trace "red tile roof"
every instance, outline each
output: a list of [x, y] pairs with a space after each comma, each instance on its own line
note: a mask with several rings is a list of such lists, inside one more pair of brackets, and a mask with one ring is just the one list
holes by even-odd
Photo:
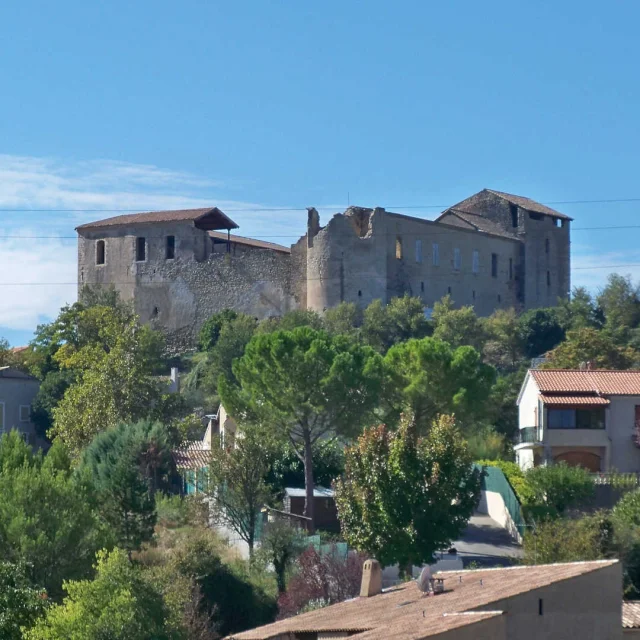
[[[457, 627], [483, 620], [469, 610], [487, 606], [513, 596], [612, 566], [618, 560], [605, 560], [549, 565], [521, 566], [470, 571], [442, 572], [435, 575], [445, 579], [445, 592], [434, 597], [424, 598], [415, 581], [402, 584], [373, 597], [365, 598], [360, 597], [231, 636], [239, 640], [267, 640], [292, 634], [331, 632], [359, 632], [361, 640], [379, 640], [386, 639], [409, 640], [428, 637]], [[499, 612], [487, 610], [486, 615], [497, 616]]]
[[[250, 246], [257, 248], [267, 249], [284, 253], [291, 253], [291, 249], [285, 246], [255, 239], [230, 234], [230, 242]], [[213, 238], [225, 241], [227, 240], [227, 234], [222, 232], [210, 231], [209, 235]]]
[[602, 395], [640, 395], [640, 370], [627, 371], [609, 370], [563, 370], [537, 369], [530, 372], [542, 394], [555, 393], [590, 393]]
[[203, 448], [202, 443], [198, 441], [186, 443], [177, 449], [172, 451], [172, 456], [177, 469], [185, 469], [192, 470], [204, 468], [209, 466], [211, 459], [211, 450]]
[[233, 229], [238, 228], [237, 224], [216, 207], [204, 208], [181, 210], [159, 211], [121, 215], [77, 226], [76, 231], [91, 230], [89, 229], [152, 223], [173, 222], [193, 222], [207, 229]]
[[546, 405], [591, 405], [589, 406], [600, 405], [605, 406], [611, 404], [609, 399], [597, 396], [564, 395], [558, 396], [541, 394], [540, 397]]

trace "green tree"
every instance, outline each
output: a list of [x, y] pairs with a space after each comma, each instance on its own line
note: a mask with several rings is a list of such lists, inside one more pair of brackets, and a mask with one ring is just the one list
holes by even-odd
[[169, 613], [161, 595], [142, 576], [140, 570], [130, 564], [124, 551], [115, 550], [110, 553], [102, 551], [97, 554], [96, 575], [93, 580], [65, 581], [66, 596], [63, 603], [50, 608], [44, 617], [26, 635], [27, 640], [59, 640], [63, 638], [74, 640], [95, 640], [99, 638], [114, 640], [168, 640], [172, 637], [167, 631], [166, 624]]
[[6, 562], [0, 562], [0, 637], [4, 640], [21, 640], [23, 636], [21, 629], [29, 629], [39, 617], [45, 613], [48, 603], [46, 591], [33, 586], [28, 577], [24, 566], [20, 564], [14, 564]]
[[54, 358], [63, 370], [72, 370], [76, 372], [76, 382], [70, 386], [53, 412], [54, 424], [49, 436], [60, 438], [76, 457], [95, 435], [122, 422], [133, 422], [151, 415], [162, 403], [163, 389], [153, 375], [157, 361], [157, 335], [139, 324], [134, 316], [123, 321], [115, 311], [107, 307], [92, 307], [80, 313], [80, 323], [93, 327], [97, 336], [96, 340], [78, 347], [70, 343], [63, 344], [57, 351]]
[[598, 293], [597, 302], [604, 314], [606, 326], [614, 330], [621, 328], [636, 328], [640, 323], [640, 292], [637, 286], [633, 284], [629, 276], [625, 277], [618, 274], [612, 274], [608, 276], [607, 285]]
[[383, 426], [367, 429], [354, 446], [347, 449], [345, 475], [335, 483], [336, 499], [342, 532], [349, 544], [374, 556], [385, 566], [397, 563], [403, 568], [432, 561], [434, 552], [444, 548], [459, 536], [476, 506], [480, 493], [480, 473], [473, 468], [466, 444], [450, 416], [441, 416], [424, 438], [418, 438], [415, 420], [406, 418], [401, 421], [399, 429], [394, 432]]
[[326, 310], [323, 317], [323, 323], [326, 330], [330, 333], [342, 335], [357, 335], [359, 328], [362, 324], [363, 314], [362, 310], [354, 303], [342, 302], [335, 307]]
[[396, 412], [406, 411], [413, 416], [421, 431], [425, 431], [439, 414], [454, 413], [462, 426], [477, 422], [485, 416], [488, 407], [487, 402], [495, 376], [495, 370], [490, 366], [482, 363], [480, 355], [473, 347], [467, 346], [452, 349], [449, 344], [434, 338], [424, 338], [420, 340], [410, 340], [392, 347], [385, 357], [385, 364], [391, 377], [391, 383], [388, 387], [387, 400]]
[[265, 526], [259, 552], [261, 559], [267, 564], [271, 564], [275, 572], [279, 594], [286, 592], [286, 574], [297, 558], [305, 550], [305, 539], [298, 529], [293, 527], [283, 519], [277, 519]]
[[82, 471], [94, 488], [100, 507], [101, 516], [108, 524], [116, 537], [119, 545], [130, 553], [152, 538], [156, 521], [154, 494], [157, 489], [169, 489], [172, 475], [175, 471], [171, 451], [172, 443], [163, 424], [141, 421], [134, 424], [122, 424], [98, 435], [82, 455]]
[[16, 431], [1, 436], [0, 442], [0, 553], [5, 561], [16, 563], [25, 562], [35, 584], [42, 585], [53, 598], [60, 596], [63, 579], [85, 577], [90, 571], [96, 550], [110, 543], [110, 536], [100, 524], [93, 506], [92, 496], [70, 471], [68, 459], [56, 444], [45, 457], [33, 454]]
[[398, 298], [393, 298], [388, 305], [384, 305], [380, 300], [374, 300], [364, 311], [361, 333], [364, 341], [378, 351], [385, 352], [394, 344], [413, 338], [421, 338], [430, 334], [432, 330], [431, 323], [425, 318], [424, 304], [420, 298], [406, 296]]
[[384, 377], [383, 359], [367, 347], [359, 346], [344, 336], [334, 336], [302, 326], [290, 332], [282, 331], [255, 336], [247, 346], [245, 353], [234, 365], [233, 370], [238, 386], [221, 378], [219, 388], [222, 401], [227, 410], [242, 422], [249, 420], [256, 421], [266, 428], [280, 441], [290, 441], [304, 466], [306, 495], [305, 514], [314, 523], [313, 495], [314, 481], [312, 452], [314, 444], [324, 437], [334, 435], [351, 435], [358, 432], [359, 427], [372, 419], [372, 413], [377, 404]]
[[433, 337], [448, 343], [454, 348], [467, 345], [472, 347], [481, 351], [487, 338], [482, 324], [476, 315], [472, 306], [465, 306], [455, 310], [453, 300], [447, 295], [434, 305], [432, 316], [432, 321], [434, 325]]
[[200, 331], [198, 343], [200, 350], [204, 351], [208, 351], [214, 347], [218, 340], [223, 327], [234, 320], [238, 317], [238, 313], [231, 309], [225, 309], [222, 311], [214, 314], [208, 319], [204, 323]]
[[601, 328], [603, 322], [602, 311], [596, 304], [587, 289], [583, 287], [575, 287], [572, 292], [570, 300], [561, 300], [557, 308], [553, 310], [556, 314], [559, 321], [563, 328], [567, 330], [573, 330], [585, 328]]
[[31, 416], [39, 437], [46, 438], [48, 431], [53, 427], [53, 411], [62, 399], [67, 390], [75, 380], [76, 376], [74, 370], [51, 370], [46, 375], [40, 386], [32, 405], [32, 411]]
[[619, 346], [616, 342], [607, 332], [589, 328], [585, 328], [567, 332], [566, 340], [550, 352], [543, 368], [566, 369], [579, 368], [582, 363], [591, 362], [594, 369], [628, 369], [636, 366], [639, 358], [638, 354], [633, 348], [626, 346]]
[[543, 504], [550, 508], [558, 514], [562, 514], [568, 509], [585, 505], [593, 499], [595, 492], [594, 480], [589, 472], [585, 468], [569, 466], [564, 461], [552, 465], [535, 467], [527, 471], [525, 477], [533, 493], [533, 501], [539, 504]]
[[249, 430], [230, 443], [216, 442], [212, 448], [209, 470], [209, 480], [210, 496], [216, 508], [215, 517], [218, 521], [231, 527], [249, 547], [249, 554], [253, 555], [257, 525], [260, 517], [260, 511], [269, 500], [271, 494], [265, 480], [271, 461], [270, 451], [263, 438]]
[[524, 355], [528, 358], [540, 357], [561, 343], [565, 337], [565, 329], [559, 317], [558, 310], [551, 308], [530, 309], [519, 317], [520, 334], [524, 351]]
[[506, 310], [498, 309], [484, 322], [484, 331], [488, 338], [484, 346], [483, 352], [485, 361], [500, 369], [514, 370], [524, 356], [524, 344], [520, 328], [520, 322], [515, 310], [511, 308]]

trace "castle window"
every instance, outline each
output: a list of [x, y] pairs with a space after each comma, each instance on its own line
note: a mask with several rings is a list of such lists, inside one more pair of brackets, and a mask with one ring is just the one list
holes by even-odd
[[533, 220], [537, 220], [540, 221], [544, 219], [544, 215], [540, 213], [531, 211], [529, 213], [529, 218]]
[[548, 238], [546, 239], [545, 240], [545, 252], [548, 256], [550, 249], [550, 243]]
[[98, 240], [96, 243], [96, 265], [105, 265], [105, 240]]
[[165, 255], [166, 259], [175, 259], [175, 236], [170, 235], [166, 237], [166, 250]]
[[439, 245], [435, 242], [432, 246], [432, 252], [433, 250], [432, 258], [432, 262], [433, 266], [439, 266]]
[[517, 205], [511, 203], [509, 206], [511, 216], [512, 224], [514, 228], [518, 227], [518, 210]]
[[451, 288], [451, 286], [448, 286], [448, 294], [450, 295], [452, 291]]
[[553, 218], [553, 222], [555, 227], [560, 227], [561, 225], [561, 220], [558, 218]]
[[501, 296], [499, 293], [497, 297], [498, 303], [502, 302], [501, 301]]
[[475, 290], [472, 290], [472, 299], [475, 300], [476, 298], [476, 294]]
[[424, 281], [422, 281], [421, 284], [421, 292], [424, 293], [425, 289], [424, 285]]
[[395, 249], [396, 259], [399, 259], [398, 260], [402, 259], [402, 240], [401, 236], [396, 236], [396, 245]]
[[513, 279], [513, 259], [511, 258], [509, 258], [509, 278], [510, 280]]
[[550, 271], [548, 271], [546, 272], [546, 276], [547, 286], [550, 287], [551, 285], [551, 280]]
[[479, 252], [476, 250], [474, 250], [472, 256], [472, 270], [475, 274], [479, 273]]
[[454, 248], [454, 269], [459, 270], [461, 267], [461, 258], [460, 249], [458, 248]]
[[360, 290], [358, 290], [358, 297], [362, 297], [362, 291]]
[[492, 277], [497, 278], [498, 272], [498, 256], [496, 253], [492, 253], [491, 256], [491, 273]]
[[416, 263], [422, 263], [423, 259], [422, 258], [422, 241], [420, 240], [416, 240], [415, 243], [415, 259]]
[[146, 239], [143, 237], [136, 237], [136, 261], [140, 262], [146, 260]]

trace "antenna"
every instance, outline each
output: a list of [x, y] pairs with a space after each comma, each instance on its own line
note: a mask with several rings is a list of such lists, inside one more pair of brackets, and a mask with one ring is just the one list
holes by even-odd
[[425, 594], [429, 594], [432, 590], [432, 577], [430, 568], [427, 564], [422, 570], [418, 579], [417, 582], [419, 589]]

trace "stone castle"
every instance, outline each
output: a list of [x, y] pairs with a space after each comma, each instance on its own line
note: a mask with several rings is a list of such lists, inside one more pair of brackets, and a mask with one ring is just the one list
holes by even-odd
[[239, 227], [218, 208], [152, 212], [114, 217], [78, 226], [78, 287], [113, 285], [124, 300], [132, 300], [141, 320], [163, 330], [174, 350], [192, 346], [201, 325], [212, 314], [228, 307], [262, 319], [296, 309], [310, 309], [321, 312], [344, 301], [364, 307], [377, 298], [385, 302], [404, 294], [421, 297], [427, 309], [448, 293], [458, 306], [473, 305], [479, 315], [488, 315], [498, 308], [528, 309], [553, 305], [570, 293], [570, 217], [527, 198], [486, 189], [445, 210], [435, 221], [389, 212], [382, 208], [349, 207], [345, 212], [336, 214], [321, 228], [316, 209], [308, 209], [307, 233], [289, 247], [230, 234]]

